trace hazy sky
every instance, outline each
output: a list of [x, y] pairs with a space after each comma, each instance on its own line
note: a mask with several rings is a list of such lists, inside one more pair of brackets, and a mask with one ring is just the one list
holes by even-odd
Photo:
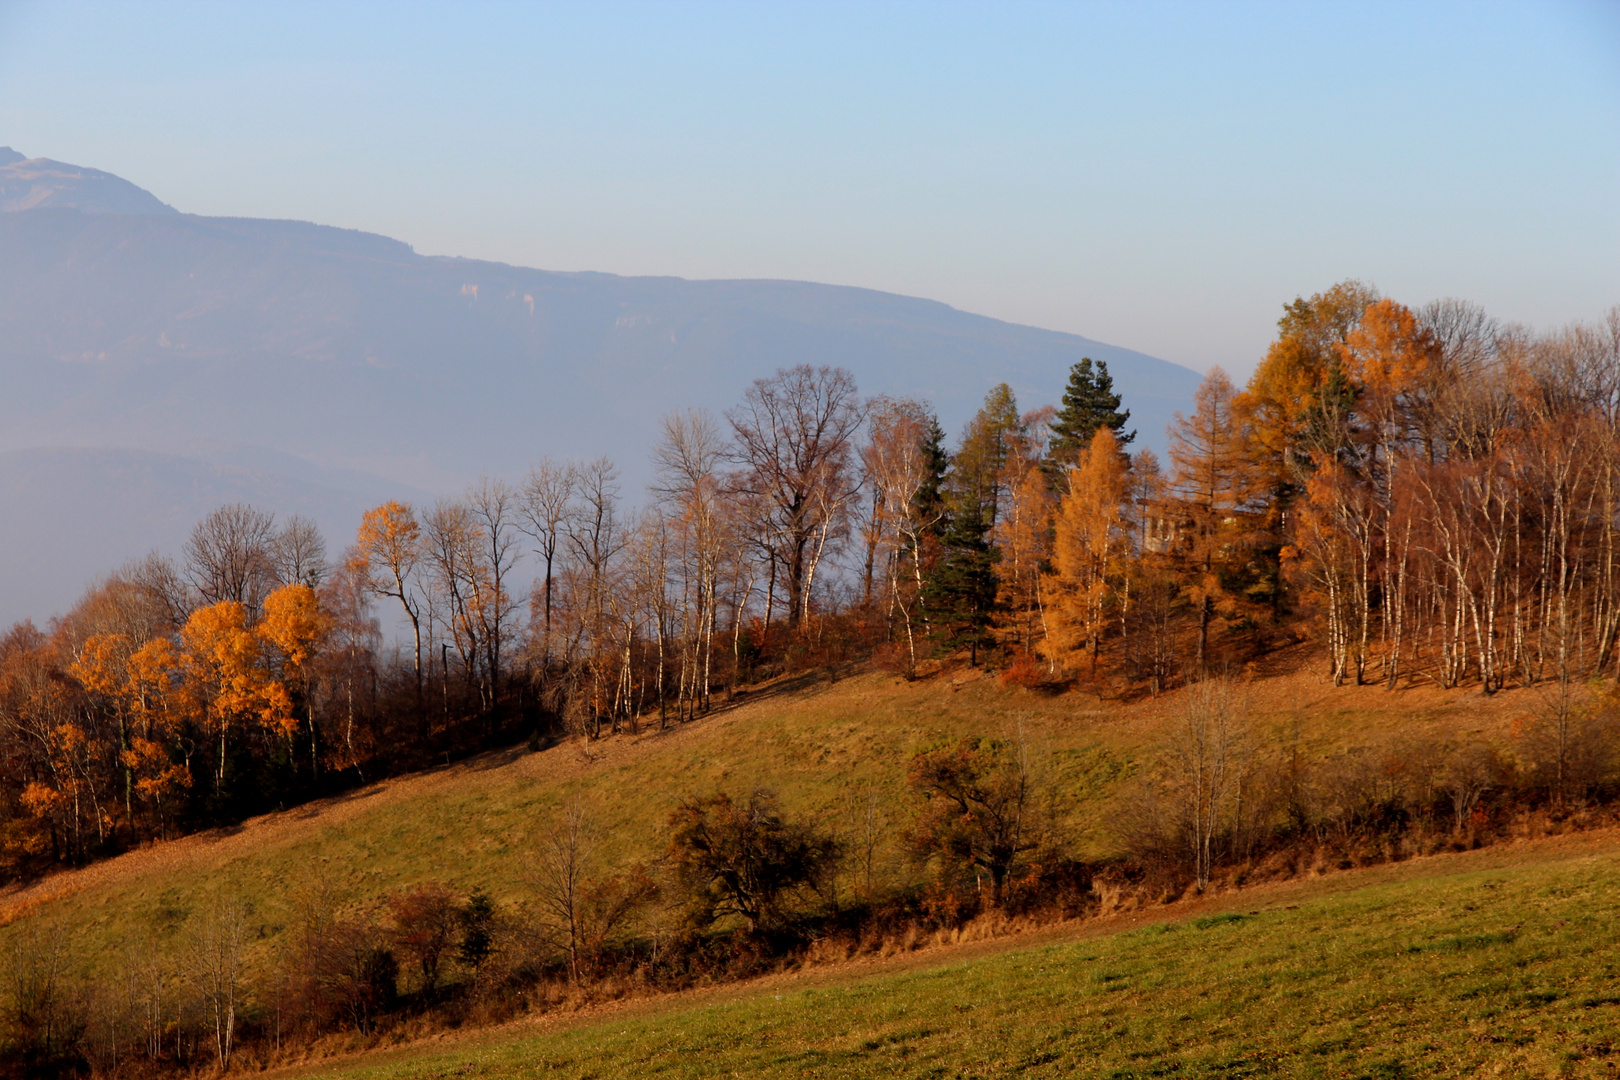
[[1356, 276], [1411, 304], [1448, 294], [1479, 300], [1500, 316], [1544, 326], [1596, 315], [1620, 299], [1620, 3], [1425, 4], [689, 4], [37, 3], [0, 2], [0, 145], [119, 173], [186, 212], [306, 219], [386, 233], [429, 253], [458, 254], [549, 268], [706, 277], [796, 277], [932, 297], [971, 311], [1108, 340], [1202, 369], [1215, 362], [1246, 374], [1270, 337], [1282, 302]]

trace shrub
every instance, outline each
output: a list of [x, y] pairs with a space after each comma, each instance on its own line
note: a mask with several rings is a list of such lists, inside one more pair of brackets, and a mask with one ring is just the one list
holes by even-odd
[[1037, 689], [1047, 682], [1046, 674], [1035, 657], [1026, 652], [1018, 654], [1014, 659], [1000, 674], [999, 678], [1002, 685], [1009, 688]]
[[1034, 823], [1032, 787], [1026, 763], [1013, 746], [999, 740], [965, 739], [955, 745], [918, 753], [910, 765], [909, 784], [925, 803], [907, 838], [916, 856], [935, 864], [938, 882], [949, 892], [966, 885], [967, 875], [972, 874], [976, 888], [981, 873], [990, 877], [992, 906], [1002, 906], [1010, 879], [1025, 856], [1039, 846], [1040, 834]]
[[476, 969], [487, 960], [492, 950], [495, 913], [493, 901], [481, 888], [475, 888], [465, 905], [456, 915], [462, 931], [458, 953], [461, 960], [469, 966]]
[[838, 842], [806, 823], [790, 822], [780, 813], [773, 793], [757, 789], [742, 803], [723, 793], [685, 801], [670, 814], [670, 855], [677, 876], [690, 898], [692, 923], [702, 928], [729, 914], [743, 918], [751, 933], [779, 926], [784, 916], [783, 901], [792, 893], [807, 888], [817, 888], [836, 865], [840, 854]]
[[389, 900], [388, 905], [392, 923], [391, 941], [398, 954], [419, 966], [424, 994], [432, 995], [438, 984], [443, 960], [455, 944], [455, 933], [459, 923], [458, 910], [454, 895], [443, 884], [431, 883], [418, 886]]

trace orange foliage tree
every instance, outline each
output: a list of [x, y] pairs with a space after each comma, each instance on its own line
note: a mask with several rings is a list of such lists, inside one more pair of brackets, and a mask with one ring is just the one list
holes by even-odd
[[1114, 591], [1130, 548], [1125, 505], [1128, 491], [1127, 461], [1112, 430], [1104, 425], [1096, 431], [1089, 446], [1080, 452], [1077, 463], [1067, 471], [1067, 492], [1062, 496], [1055, 524], [1051, 573], [1046, 577], [1051, 601], [1050, 632], [1047, 648], [1051, 660], [1082, 649], [1089, 652], [1092, 671], [1096, 668]]
[[287, 686], [270, 675], [265, 654], [265, 640], [248, 626], [245, 607], [237, 601], [225, 601], [196, 610], [181, 630], [184, 707], [199, 727], [217, 737], [219, 749], [216, 784], [221, 791], [226, 785], [228, 743], [234, 727], [252, 725], [289, 738], [297, 730]]

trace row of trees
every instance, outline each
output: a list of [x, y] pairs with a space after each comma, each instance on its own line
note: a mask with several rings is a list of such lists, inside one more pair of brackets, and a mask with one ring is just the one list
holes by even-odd
[[1334, 681], [1431, 681], [1450, 688], [1471, 680], [1489, 693], [1506, 686], [1613, 673], [1620, 622], [1616, 553], [1620, 501], [1620, 307], [1602, 324], [1541, 336], [1496, 324], [1473, 305], [1445, 300], [1415, 312], [1359, 283], [1348, 282], [1287, 307], [1278, 337], [1246, 387], [1238, 391], [1218, 368], [1203, 381], [1192, 413], [1173, 425], [1169, 474], [1144, 453], [1127, 460], [1109, 432], [1099, 432], [1060, 484], [1049, 572], [1040, 579], [1050, 603], [1046, 656], [1055, 665], [1112, 654], [1120, 669], [1162, 680], [1180, 668], [1195, 675], [1263, 648], [1268, 632], [1295, 617], [1318, 636]]
[[[613, 462], [538, 463], [520, 485], [487, 479], [429, 508], [390, 501], [366, 513], [353, 543], [331, 560], [312, 524], [239, 505], [220, 508], [197, 525], [178, 562], [153, 554], [101, 582], [47, 634], [22, 623], [0, 645], [0, 818], [6, 862], [15, 870], [94, 854], [294, 801], [373, 775], [488, 746], [520, 730], [537, 740], [556, 728], [588, 735], [693, 717], [746, 681], [892, 646], [907, 672], [938, 649], [992, 647], [998, 607], [997, 544], [1011, 522], [1015, 581], [1038, 572], [1038, 521], [1009, 478], [1042, 462], [1047, 412], [1021, 418], [1009, 388], [996, 388], [952, 455], [926, 402], [861, 396], [845, 370], [799, 366], [755, 382], [721, 422], [701, 412], [669, 415], [654, 449], [654, 480], [643, 507], [627, 508]], [[1097, 400], [1070, 400], [1054, 431], [1054, 453], [1070, 455], [1099, 420], [1124, 422], [1105, 367], [1078, 367]], [[403, 646], [384, 647], [379, 616], [407, 628]]]
[[[1009, 386], [995, 386], [952, 450], [926, 401], [861, 397], [848, 371], [800, 366], [755, 382], [723, 419], [687, 412], [666, 418], [654, 452], [655, 480], [643, 506], [627, 507], [613, 462], [540, 463], [518, 485], [490, 479], [429, 508], [389, 502], [368, 512], [353, 543], [332, 560], [312, 525], [236, 505], [200, 522], [178, 563], [154, 555], [110, 577], [45, 634], [24, 623], [0, 642], [0, 848], [13, 872], [223, 820], [525, 733], [614, 731], [693, 717], [748, 681], [868, 654], [911, 676], [942, 655], [993, 656], [1010, 682], [1158, 690], [1254, 659], [1269, 648], [1314, 635], [1334, 679], [1480, 684], [1571, 680], [1612, 670], [1620, 627], [1615, 515], [1620, 514], [1620, 310], [1601, 325], [1536, 336], [1449, 300], [1415, 312], [1353, 281], [1287, 306], [1276, 340], [1245, 389], [1213, 370], [1171, 431], [1168, 461], [1139, 450], [1106, 366], [1080, 361], [1058, 406], [1022, 412]], [[384, 646], [379, 615], [408, 628], [403, 645]]]

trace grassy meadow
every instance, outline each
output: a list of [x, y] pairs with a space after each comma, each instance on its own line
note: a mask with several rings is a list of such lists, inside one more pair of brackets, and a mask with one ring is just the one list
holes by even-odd
[[524, 1025], [321, 1067], [320, 1074], [367, 1080], [454, 1076], [601, 1078], [997, 1077], [1001, 1076], [1230, 1077], [1613, 1076], [1620, 1055], [1620, 854], [1612, 834], [1542, 841], [1264, 887], [1198, 906], [1192, 914], [1111, 933], [1107, 922], [1066, 930], [1072, 940], [992, 952], [961, 963], [939, 950], [911, 958], [911, 969], [863, 978], [841, 969], [749, 983], [720, 1002], [683, 994], [622, 1012], [602, 1011], [562, 1024]]

